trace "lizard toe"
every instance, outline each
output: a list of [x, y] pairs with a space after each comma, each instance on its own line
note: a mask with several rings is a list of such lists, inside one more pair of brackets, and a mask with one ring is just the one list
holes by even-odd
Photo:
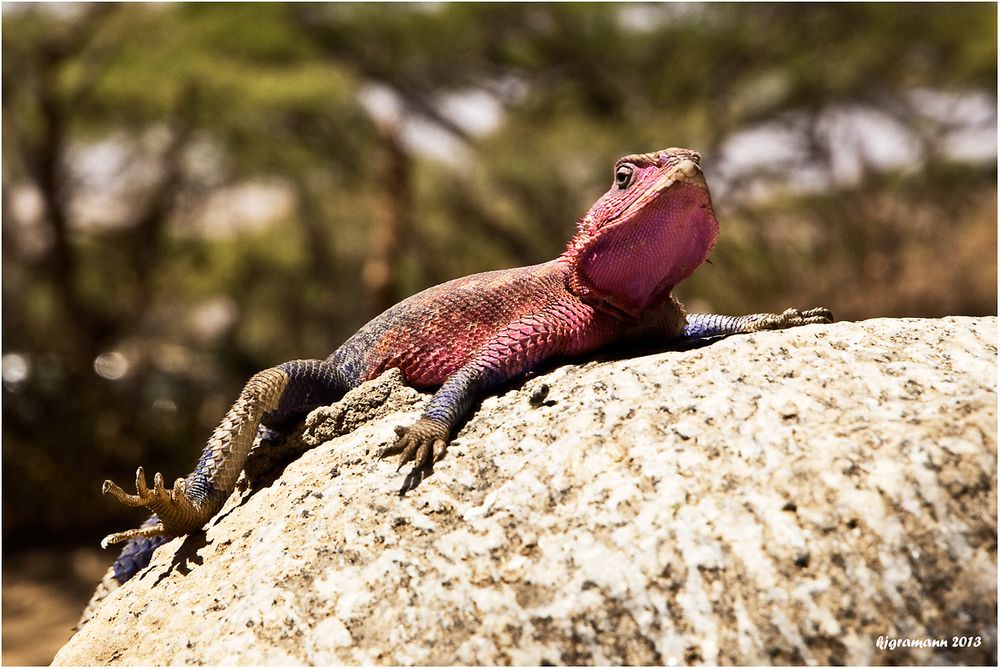
[[185, 479], [177, 479], [171, 489], [166, 488], [162, 474], [155, 473], [152, 490], [148, 486], [143, 468], [139, 467], [136, 474], [136, 495], [128, 494], [112, 481], [106, 480], [102, 487], [102, 492], [115, 498], [118, 502], [131, 507], [148, 507], [161, 521], [156, 525], [110, 535], [102, 541], [103, 545], [121, 542], [131, 538], [156, 536], [161, 534], [174, 535], [185, 534], [201, 526], [211, 514], [187, 497], [186, 491], [187, 487]]
[[410, 435], [406, 435], [400, 439], [400, 448], [399, 457], [396, 470], [397, 472], [401, 469], [403, 465], [410, 461], [419, 450], [421, 445], [419, 440]]
[[817, 307], [802, 312], [801, 314], [805, 322], [810, 324], [817, 323], [823, 324], [832, 323], [834, 319], [832, 312], [828, 309], [824, 307]]
[[793, 308], [787, 309], [779, 315], [773, 316], [765, 320], [765, 329], [782, 329], [812, 324], [824, 324], [831, 323], [833, 319], [832, 313], [827, 308], [819, 307], [803, 311]]
[[136, 494], [129, 494], [111, 480], [105, 480], [102, 487], [102, 494], [110, 495], [123, 505], [134, 507], [148, 506], [156, 500], [156, 482], [159, 481], [159, 486], [162, 490], [162, 475], [156, 474], [154, 478], [154, 492], [150, 492], [146, 480], [144, 470], [141, 466], [137, 468], [135, 484]]
[[116, 533], [108, 535], [102, 539], [101, 544], [102, 548], [106, 548], [111, 545], [124, 542], [135, 538], [160, 536], [169, 534], [164, 527], [163, 523], [155, 523], [157, 524]]

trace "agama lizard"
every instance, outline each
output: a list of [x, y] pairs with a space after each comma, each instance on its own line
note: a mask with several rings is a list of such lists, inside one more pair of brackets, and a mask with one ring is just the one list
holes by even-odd
[[532, 266], [477, 274], [432, 287], [397, 304], [369, 322], [326, 359], [292, 360], [253, 375], [209, 440], [194, 471], [167, 489], [160, 473], [149, 490], [142, 467], [138, 469], [134, 496], [107, 480], [102, 490], [127, 506], [147, 507], [155, 514], [142, 527], [106, 536], [102, 545], [129, 541], [109, 573], [120, 584], [147, 565], [154, 549], [169, 538], [196, 531], [216, 514], [233, 490], [259, 428], [281, 428], [315, 408], [335, 402], [349, 390], [393, 367], [400, 369], [407, 383], [418, 388], [437, 388], [419, 419], [410, 426], [397, 428], [398, 439], [379, 456], [398, 455], [400, 466], [413, 460], [413, 472], [426, 469], [441, 456], [454, 430], [480, 396], [554, 358], [579, 356], [615, 342], [644, 340], [660, 343], [831, 322], [832, 314], [824, 308], [735, 316], [687, 314], [670, 291], [705, 261], [717, 238], [718, 226], [697, 152], [672, 147], [658, 152], [624, 156], [614, 164], [612, 186], [579, 222], [578, 231], [558, 259]]

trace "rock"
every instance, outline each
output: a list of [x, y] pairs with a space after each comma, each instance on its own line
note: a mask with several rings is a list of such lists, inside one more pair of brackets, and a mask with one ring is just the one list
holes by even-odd
[[[426, 399], [387, 377], [365, 385], [336, 407], [318, 409], [308, 422], [311, 441], [329, 439], [291, 463], [274, 480], [237, 492], [204, 532], [174, 540], [158, 550], [149, 568], [103, 601], [94, 618], [56, 655], [55, 664], [750, 664], [996, 664], [996, 318], [948, 318], [939, 320], [883, 319], [733, 337], [701, 348], [562, 366], [483, 401], [431, 475], [404, 498], [396, 494], [404, 475], [373, 455], [394, 438], [393, 428], [415, 418]], [[912, 647], [943, 639], [945, 647]]]

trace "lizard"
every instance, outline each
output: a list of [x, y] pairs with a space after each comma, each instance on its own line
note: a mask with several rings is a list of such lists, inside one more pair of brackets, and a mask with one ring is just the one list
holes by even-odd
[[211, 520], [232, 492], [258, 432], [278, 431], [315, 408], [336, 402], [349, 390], [396, 367], [409, 385], [419, 389], [436, 389], [419, 418], [411, 425], [396, 428], [397, 440], [377, 453], [377, 457], [399, 456], [399, 468], [412, 461], [401, 494], [444, 454], [449, 440], [476, 400], [503, 384], [538, 368], [546, 360], [578, 357], [616, 343], [668, 343], [832, 322], [832, 313], [826, 308], [742, 315], [688, 314], [672, 294], [673, 288], [706, 261], [720, 231], [698, 152], [670, 147], [656, 152], [626, 155], [613, 164], [611, 188], [582, 217], [564, 252], [552, 261], [530, 266], [475, 274], [434, 286], [407, 298], [368, 322], [327, 358], [288, 361], [253, 375], [209, 439], [193, 472], [167, 488], [158, 472], [150, 489], [142, 466], [137, 469], [134, 495], [107, 479], [101, 491], [130, 507], [146, 507], [154, 513], [141, 527], [107, 536], [101, 546], [127, 542], [91, 604], [148, 565], [154, 549], [169, 539], [196, 531]]

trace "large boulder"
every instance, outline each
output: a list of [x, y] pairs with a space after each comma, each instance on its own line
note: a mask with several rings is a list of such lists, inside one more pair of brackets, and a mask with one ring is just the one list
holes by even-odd
[[698, 349], [602, 359], [555, 368], [483, 401], [431, 475], [405, 497], [396, 494], [404, 475], [373, 455], [394, 438], [393, 428], [415, 418], [427, 397], [402, 386], [391, 373], [354, 391], [339, 404], [312, 412], [305, 439], [321, 443], [272, 475], [243, 486], [204, 530], [160, 547], [148, 568], [105, 600], [92, 620], [56, 655], [55, 664], [672, 664], [676, 663], [987, 664], [996, 663], [996, 318], [948, 318], [939, 320], [878, 319], [732, 337]]

